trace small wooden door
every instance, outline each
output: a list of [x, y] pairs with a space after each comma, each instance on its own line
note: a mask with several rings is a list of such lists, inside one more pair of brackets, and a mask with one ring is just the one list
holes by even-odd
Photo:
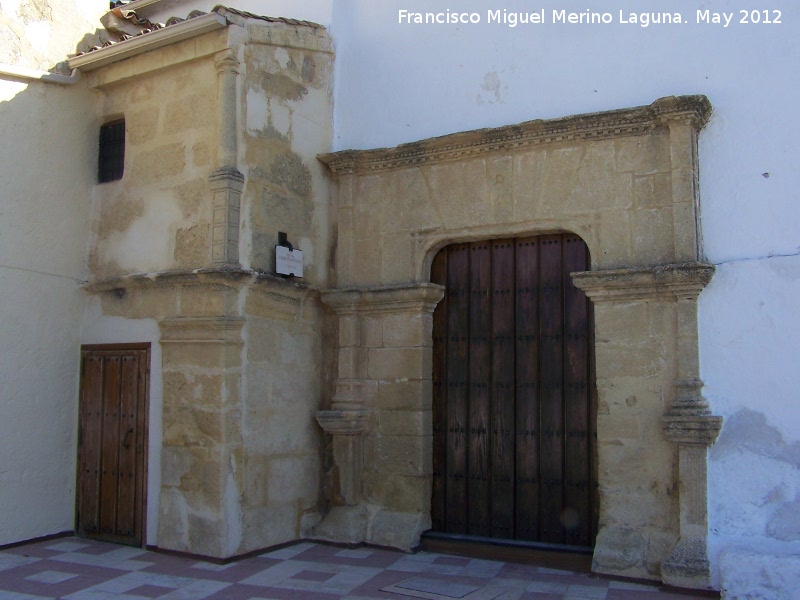
[[149, 380], [149, 344], [127, 345], [83, 346], [81, 356], [81, 367], [76, 528], [80, 535], [141, 547], [144, 540], [147, 439], [147, 415]]
[[434, 312], [433, 484], [432, 517], [435, 532], [585, 547], [593, 547], [597, 520], [595, 446], [596, 417], [593, 368], [592, 309], [587, 297], [573, 285], [569, 273], [590, 269], [587, 245], [576, 235], [560, 234], [452, 245], [439, 252], [432, 266], [432, 281], [447, 286], [445, 297]]

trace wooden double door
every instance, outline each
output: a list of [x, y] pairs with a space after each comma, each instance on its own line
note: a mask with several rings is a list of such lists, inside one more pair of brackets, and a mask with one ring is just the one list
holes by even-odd
[[586, 296], [572, 284], [570, 272], [589, 270], [589, 255], [585, 243], [575, 234], [561, 234], [457, 244], [442, 249], [433, 262], [431, 280], [446, 287], [445, 297], [434, 312], [433, 480], [432, 513], [434, 532], [582, 547], [593, 547], [597, 524], [596, 455], [596, 422], [592, 308]]
[[149, 344], [122, 345], [84, 346], [81, 352], [81, 392], [80, 396], [76, 528], [80, 535], [141, 547], [144, 541], [148, 394], [149, 382]]

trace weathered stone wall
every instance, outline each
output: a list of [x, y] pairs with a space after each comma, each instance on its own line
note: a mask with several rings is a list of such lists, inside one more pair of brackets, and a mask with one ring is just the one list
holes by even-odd
[[7, 2], [0, 5], [0, 62], [29, 68], [49, 70], [64, 62], [68, 54], [84, 48], [86, 44], [96, 44], [105, 41], [100, 32], [104, 32], [99, 21], [100, 16], [108, 9], [108, 3], [101, 0], [22, 0], [18, 2]]
[[244, 548], [251, 550], [300, 538], [309, 527], [318, 521], [321, 497], [321, 461], [320, 434], [312, 413], [318, 409], [323, 392], [321, 388], [324, 371], [321, 338], [322, 315], [317, 294], [307, 289], [302, 294], [284, 295], [269, 286], [257, 286], [249, 290], [246, 301], [247, 323], [245, 334], [248, 349], [245, 373], [246, 399], [242, 420], [242, 438], [245, 454], [244, 472], [245, 484], [243, 498]]
[[[220, 8], [228, 26], [98, 68], [91, 77], [104, 118], [125, 117], [127, 133], [125, 174], [122, 180], [96, 186], [91, 292], [102, 298], [103, 315], [156, 320], [161, 331], [163, 395], [160, 493], [149, 501], [158, 503], [157, 540], [147, 540], [164, 548], [217, 557], [228, 557], [300, 538], [320, 518], [321, 435], [312, 417], [323, 396], [322, 383], [331, 369], [323, 359], [322, 342], [326, 324], [316, 288], [328, 279], [329, 188], [315, 154], [330, 148], [331, 44], [323, 28], [269, 21]], [[306, 256], [305, 278], [292, 283], [272, 275], [277, 231], [285, 231]]]
[[245, 79], [241, 100], [244, 136], [241, 166], [247, 177], [244, 196], [250, 203], [250, 231], [249, 266], [255, 270], [273, 272], [275, 262], [274, 251], [279, 231], [286, 232], [291, 243], [304, 252], [304, 279], [310, 283], [325, 287], [329, 276], [329, 200], [323, 165], [316, 160], [317, 154], [327, 151], [332, 134], [332, 80], [333, 56], [329, 39], [318, 28], [296, 27], [291, 37], [271, 28], [250, 25], [243, 53], [242, 69]]
[[[661, 579], [661, 567], [678, 540], [697, 535], [698, 559], [691, 576], [674, 583], [699, 587], [708, 586], [708, 563], [705, 559], [705, 455], [682, 450], [682, 443], [698, 444], [704, 454], [706, 440], [664, 434], [664, 415], [671, 415], [676, 402], [706, 416], [708, 409], [700, 394], [697, 354], [696, 299], [713, 270], [699, 263], [702, 257], [696, 214], [696, 133], [703, 125], [710, 109], [705, 98], [667, 98], [648, 107], [451, 135], [384, 150], [340, 152], [322, 157], [338, 178], [337, 283], [343, 296], [325, 296], [335, 308], [347, 294], [388, 295], [398, 285], [419, 289], [429, 278], [430, 264], [437, 250], [452, 242], [563, 231], [580, 233], [590, 249], [592, 270], [575, 281], [595, 303], [600, 516], [594, 570], [635, 577]], [[356, 341], [340, 339], [337, 395], [343, 411], [356, 405], [362, 413], [363, 467], [356, 479], [363, 475], [363, 498], [347, 510], [393, 515], [381, 523], [383, 542], [406, 547], [414, 545], [430, 508], [423, 506], [430, 493], [430, 389], [426, 387], [431, 371], [429, 316], [423, 312], [398, 314], [407, 327], [398, 330], [389, 310], [374, 320], [372, 303], [363, 300], [340, 315], [340, 328], [353, 318], [360, 319], [361, 337]], [[339, 509], [316, 530], [331, 539], [340, 531], [357, 538]], [[391, 390], [397, 385], [419, 386], [398, 400]], [[393, 529], [411, 534], [390, 541]], [[690, 481], [681, 495], [681, 471]], [[401, 503], [395, 496], [407, 482]], [[365, 539], [374, 539], [374, 528], [366, 531]], [[670, 423], [683, 432], [684, 421]], [[719, 424], [710, 417], [709, 431]]]
[[318, 422], [332, 438], [332, 467], [327, 475], [330, 482], [330, 499], [335, 506], [310, 534], [314, 538], [353, 543], [363, 542], [409, 549], [417, 543], [422, 532], [430, 527], [431, 457], [431, 402], [432, 312], [444, 291], [439, 285], [427, 284], [333, 291], [323, 294], [323, 301], [338, 314], [339, 324], [337, 377], [331, 409], [317, 413]]
[[218, 115], [217, 100], [217, 73], [213, 55], [227, 46], [227, 39], [222, 33], [214, 32], [124, 60], [92, 73], [92, 85], [101, 91], [98, 102], [98, 125], [124, 116], [126, 127], [125, 169], [122, 179], [95, 187], [95, 215], [89, 265], [94, 279], [100, 280], [125, 274], [211, 267], [212, 204], [208, 202], [210, 173], [216, 166]]
[[[425, 280], [434, 248], [448, 241], [510, 234], [567, 230], [580, 234], [590, 249], [593, 269], [644, 266], [696, 259], [698, 246], [692, 166], [695, 143], [689, 127], [676, 127], [644, 128], [637, 135], [560, 139], [557, 129], [543, 140], [506, 152], [474, 151], [470, 148], [484, 144], [489, 149], [497, 130], [454, 135], [449, 149], [440, 139], [401, 146], [388, 160], [390, 168], [375, 167], [381, 173], [370, 173], [370, 152], [363, 153], [364, 168], [356, 175], [349, 175], [349, 152], [337, 153], [334, 168], [342, 173], [339, 184], [339, 243], [337, 251], [337, 282], [340, 287]], [[436, 145], [444, 146], [433, 158], [418, 161], [413, 157]], [[515, 135], [512, 127], [499, 135]]]

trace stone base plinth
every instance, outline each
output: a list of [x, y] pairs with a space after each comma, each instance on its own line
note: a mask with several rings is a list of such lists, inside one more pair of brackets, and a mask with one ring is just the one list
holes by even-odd
[[431, 528], [430, 514], [418, 513], [409, 513], [381, 510], [379, 506], [334, 506], [321, 522], [308, 532], [308, 539], [341, 543], [366, 543], [378, 546], [390, 547], [408, 551], [417, 546], [423, 532]]
[[710, 571], [705, 537], [697, 537], [693, 538], [683, 538], [677, 543], [669, 557], [661, 565], [662, 581], [671, 586], [689, 589], [710, 589]]
[[331, 509], [321, 522], [311, 529], [308, 534], [308, 539], [315, 540], [351, 544], [361, 543], [365, 541], [367, 529], [368, 517], [366, 508], [362, 506], [336, 506]]

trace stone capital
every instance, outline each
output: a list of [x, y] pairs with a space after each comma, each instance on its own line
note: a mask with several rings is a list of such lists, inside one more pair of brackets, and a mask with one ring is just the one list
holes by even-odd
[[228, 48], [216, 54], [214, 58], [215, 64], [219, 73], [230, 73], [234, 75], [238, 74], [238, 70], [239, 62], [235, 54], [232, 49]]
[[576, 272], [571, 274], [574, 284], [586, 294], [593, 302], [626, 301], [641, 299], [673, 299], [686, 296], [695, 299], [709, 282], [715, 270], [713, 265], [705, 263], [689, 262], [642, 268], [616, 269], [612, 270]]
[[710, 446], [715, 442], [722, 425], [722, 417], [712, 415], [707, 401], [702, 395], [703, 382], [699, 378], [676, 380], [675, 385], [676, 390], [674, 402], [662, 418], [662, 427], [667, 439], [676, 444], [695, 446]]
[[209, 177], [210, 186], [212, 190], [227, 189], [231, 189], [237, 192], [241, 192], [243, 190], [245, 178], [243, 174], [239, 172], [236, 168], [230, 167], [224, 167], [214, 171]]
[[333, 435], [358, 435], [366, 431], [368, 413], [364, 410], [327, 410], [325, 411], [316, 411], [315, 417], [321, 428], [327, 433]]
[[675, 415], [670, 412], [662, 417], [662, 428], [668, 440], [678, 445], [689, 446], [711, 446], [716, 440], [722, 425], [723, 417], [710, 415]]

